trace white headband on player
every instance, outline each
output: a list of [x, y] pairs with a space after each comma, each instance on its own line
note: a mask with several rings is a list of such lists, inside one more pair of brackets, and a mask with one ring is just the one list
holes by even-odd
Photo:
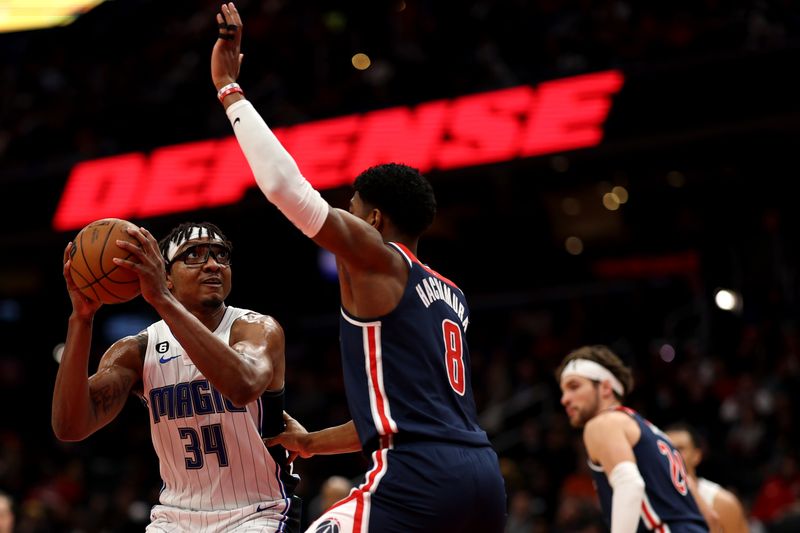
[[167, 255], [167, 261], [172, 262], [181, 246], [185, 243], [191, 240], [199, 239], [205, 236], [211, 237], [209, 230], [202, 227], [196, 226], [191, 228], [191, 231], [187, 233], [185, 237], [171, 242], [169, 244]]
[[624, 387], [617, 377], [606, 368], [598, 363], [587, 359], [574, 359], [568, 362], [561, 374], [561, 381], [568, 375], [577, 375], [591, 380], [600, 382], [605, 380], [609, 381], [613, 390], [621, 396], [624, 395]]

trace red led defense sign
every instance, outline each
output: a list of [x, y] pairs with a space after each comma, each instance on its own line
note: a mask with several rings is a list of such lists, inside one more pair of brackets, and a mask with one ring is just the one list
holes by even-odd
[[[526, 86], [425, 103], [414, 107], [399, 107], [275, 129], [275, 134], [294, 157], [305, 177], [318, 189], [348, 185], [360, 171], [375, 164], [391, 161], [401, 162], [417, 167], [422, 171], [451, 169], [594, 146], [602, 140], [604, 122], [611, 107], [611, 98], [622, 88], [623, 76], [618, 70], [545, 82], [534, 88]], [[80, 163], [73, 168], [54, 216], [53, 227], [59, 231], [77, 229], [98, 218], [142, 218], [236, 203], [256, 183], [234, 136], [223, 139], [188, 143], [160, 148], [149, 154], [132, 153]]]

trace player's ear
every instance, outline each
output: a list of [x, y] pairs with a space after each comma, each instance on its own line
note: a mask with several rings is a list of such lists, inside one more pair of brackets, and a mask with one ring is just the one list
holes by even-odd
[[367, 220], [370, 224], [379, 231], [381, 231], [384, 223], [384, 218], [382, 213], [379, 209], [375, 208], [371, 210]]
[[600, 382], [600, 386], [602, 390], [604, 396], [608, 396], [615, 397], [615, 393], [612, 387], [610, 380], [606, 379]]

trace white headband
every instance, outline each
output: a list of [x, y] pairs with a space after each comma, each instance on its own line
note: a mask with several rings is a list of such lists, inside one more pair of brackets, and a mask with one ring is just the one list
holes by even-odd
[[574, 359], [568, 362], [561, 374], [561, 380], [568, 375], [577, 375], [591, 380], [600, 382], [605, 380], [609, 381], [613, 390], [621, 396], [624, 395], [624, 388], [621, 382], [608, 369], [596, 362], [585, 359]]
[[170, 242], [169, 245], [167, 255], [167, 261], [170, 262], [174, 259], [177, 254], [178, 249], [186, 242], [192, 240], [202, 238], [204, 233], [208, 236], [209, 232], [205, 227], [194, 226], [185, 238]]

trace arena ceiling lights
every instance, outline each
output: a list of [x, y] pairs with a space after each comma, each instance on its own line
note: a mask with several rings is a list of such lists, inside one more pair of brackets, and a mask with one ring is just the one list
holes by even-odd
[[39, 29], [60, 26], [68, 25], [78, 17], [104, 2], [105, 0], [5, 0], [0, 3], [0, 33]]

